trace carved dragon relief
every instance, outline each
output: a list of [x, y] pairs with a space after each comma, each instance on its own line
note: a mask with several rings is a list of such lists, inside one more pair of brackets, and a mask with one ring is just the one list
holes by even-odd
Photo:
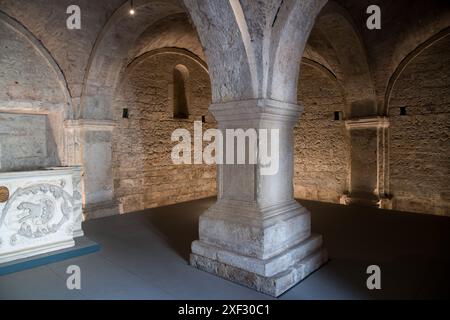
[[[30, 239], [41, 238], [59, 231], [67, 222], [71, 220], [74, 204], [74, 198], [62, 188], [65, 186], [65, 181], [61, 180], [60, 186], [48, 183], [41, 183], [22, 188], [18, 188], [12, 195], [2, 210], [0, 218], [0, 228], [4, 224], [10, 230], [14, 230], [14, 232], [10, 237], [9, 241], [11, 246], [15, 246], [20, 237]], [[20, 211], [9, 222], [8, 213], [13, 211]], [[69, 233], [73, 232], [73, 227], [71, 223], [67, 228], [66, 232]], [[62, 216], [58, 219], [57, 209], [59, 204], [61, 210]], [[36, 195], [40, 195], [39, 199], [30, 200]], [[0, 239], [0, 247], [2, 244], [2, 239]]]

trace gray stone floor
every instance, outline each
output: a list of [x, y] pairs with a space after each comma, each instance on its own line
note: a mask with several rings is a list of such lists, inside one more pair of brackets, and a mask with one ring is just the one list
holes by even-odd
[[[100, 252], [34, 269], [0, 277], [0, 298], [5, 299], [240, 299], [272, 299], [267, 296], [192, 268], [187, 263], [191, 241], [197, 238], [198, 215], [214, 202], [214, 198], [197, 201], [149, 210], [142, 212], [89, 221], [84, 226], [85, 232], [89, 238], [100, 243], [103, 248]], [[450, 218], [379, 210], [370, 208], [351, 207], [307, 201], [300, 202], [312, 211], [313, 231], [324, 235], [326, 247], [329, 251], [331, 261], [285, 294], [279, 299], [335, 299], [450, 298]], [[380, 265], [382, 273], [382, 291], [369, 291], [366, 287], [366, 267], [372, 264]], [[74, 264], [80, 266], [82, 274], [82, 291], [69, 291], [66, 287], [66, 267]]]

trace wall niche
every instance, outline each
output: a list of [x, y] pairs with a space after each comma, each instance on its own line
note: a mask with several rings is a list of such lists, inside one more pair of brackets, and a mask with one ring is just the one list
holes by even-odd
[[0, 172], [24, 170], [33, 170], [47, 167], [60, 165], [58, 158], [57, 147], [51, 127], [49, 124], [49, 119], [47, 115], [16, 114], [10, 113], [0, 113]]

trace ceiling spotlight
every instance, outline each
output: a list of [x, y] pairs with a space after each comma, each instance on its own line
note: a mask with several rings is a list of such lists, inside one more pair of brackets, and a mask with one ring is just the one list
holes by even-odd
[[133, 0], [130, 0], [130, 7], [129, 14], [131, 15], [135, 15], [135, 12]]

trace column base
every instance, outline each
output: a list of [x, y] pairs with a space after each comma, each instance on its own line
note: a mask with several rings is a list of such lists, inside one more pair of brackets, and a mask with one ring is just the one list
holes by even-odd
[[326, 250], [322, 248], [322, 237], [319, 235], [314, 235], [298, 244], [288, 249], [276, 256], [269, 259], [263, 260], [252, 257], [245, 256], [199, 241], [193, 242], [190, 260], [191, 265], [199, 269], [216, 275], [226, 279], [275, 297], [279, 296], [297, 284], [325, 263], [328, 259]]
[[393, 199], [392, 195], [386, 195], [380, 199], [380, 207], [381, 209], [385, 209], [392, 210], [393, 208]]
[[350, 205], [354, 205], [368, 207], [372, 207], [379, 208], [380, 206], [380, 199], [376, 195], [369, 193], [364, 193], [360, 192], [358, 193], [353, 193], [349, 195], [345, 195], [341, 196], [340, 202], [341, 204]]
[[117, 202], [115, 201], [106, 201], [108, 202], [104, 202], [95, 204], [86, 205], [83, 209], [83, 212], [87, 220], [88, 219], [96, 219], [110, 216], [119, 214], [119, 207]]
[[80, 230], [75, 230], [73, 234], [73, 237], [76, 238], [80, 238], [84, 236], [84, 233], [82, 229], [78, 229]]

